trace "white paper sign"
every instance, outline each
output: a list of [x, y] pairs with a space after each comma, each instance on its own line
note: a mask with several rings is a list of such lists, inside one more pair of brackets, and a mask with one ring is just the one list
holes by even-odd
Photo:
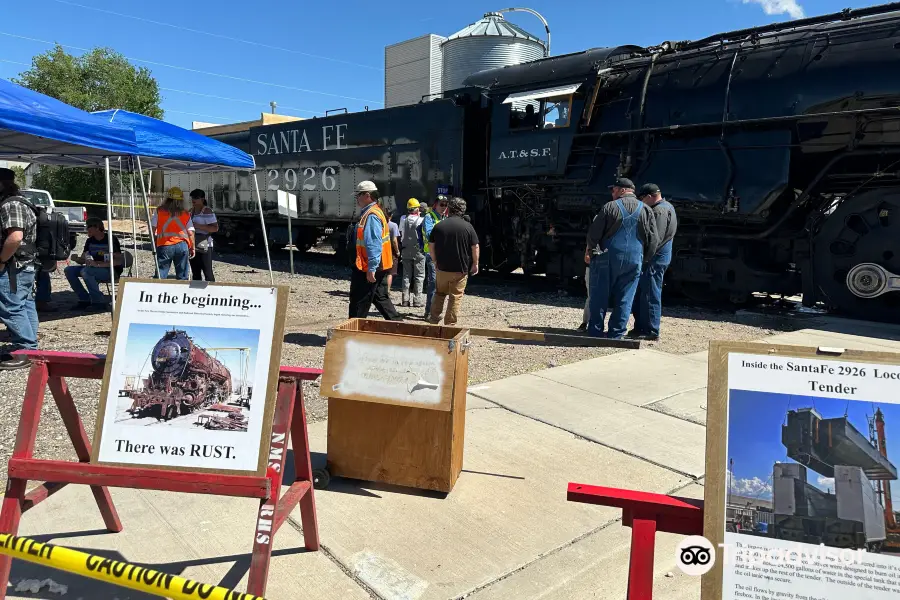
[[276, 289], [255, 287], [170, 285], [163, 283], [129, 282], [124, 285], [97, 458], [98, 462], [240, 471], [257, 471], [264, 422], [277, 299]]
[[[728, 359], [728, 413], [725, 542], [717, 551], [718, 560], [724, 560], [722, 599], [789, 600], [812, 598], [819, 600], [884, 600], [900, 598], [900, 531], [890, 532], [891, 523], [898, 519], [891, 513], [900, 509], [900, 486], [897, 481], [900, 458], [900, 366], [808, 358], [731, 353]], [[886, 508], [893, 497], [893, 511]]]
[[283, 190], [277, 190], [278, 214], [281, 215], [288, 215], [292, 218], [297, 218], [297, 212], [296, 195], [287, 192]]
[[443, 357], [432, 347], [374, 344], [348, 338], [345, 342], [345, 363], [339, 380], [329, 392], [348, 395], [362, 395], [400, 402], [407, 402], [425, 405], [436, 405], [440, 403], [444, 382]]

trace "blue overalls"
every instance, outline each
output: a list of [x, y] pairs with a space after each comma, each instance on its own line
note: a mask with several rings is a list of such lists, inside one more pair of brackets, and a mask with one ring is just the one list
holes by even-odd
[[[661, 298], [664, 275], [671, 262], [672, 254], [672, 240], [670, 240], [661, 247], [644, 268], [640, 278], [637, 295], [638, 299], [635, 314], [635, 330], [639, 333], [654, 337], [659, 337], [661, 314]], [[668, 204], [665, 200], [659, 204]], [[660, 232], [661, 237], [666, 232]]]
[[621, 200], [615, 200], [623, 221], [614, 235], [606, 241], [603, 254], [592, 256], [590, 267], [590, 309], [588, 333], [595, 337], [604, 337], [604, 323], [607, 310], [612, 309], [607, 336], [611, 339], [620, 339], [624, 336], [641, 273], [641, 266], [643, 259], [643, 246], [637, 234], [637, 230], [643, 205], [639, 203], [634, 212], [629, 214]]

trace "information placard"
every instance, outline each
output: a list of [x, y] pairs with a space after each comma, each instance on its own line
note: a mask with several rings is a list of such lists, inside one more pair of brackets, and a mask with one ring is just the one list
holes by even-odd
[[704, 535], [716, 548], [715, 566], [703, 579], [702, 599], [803, 600], [892, 599], [900, 596], [900, 529], [895, 499], [900, 503], [900, 354], [714, 342], [710, 348]]
[[91, 462], [231, 473], [264, 475], [267, 461], [289, 287], [284, 287], [122, 279], [106, 364]]

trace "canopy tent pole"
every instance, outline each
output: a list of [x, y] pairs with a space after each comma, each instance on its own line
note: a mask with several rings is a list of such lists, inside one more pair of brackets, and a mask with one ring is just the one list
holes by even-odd
[[105, 156], [104, 160], [105, 164], [105, 177], [108, 223], [109, 227], [107, 232], [108, 242], [108, 254], [107, 259], [109, 263], [110, 276], [111, 306], [114, 312], [116, 305], [116, 286], [114, 262], [113, 241], [113, 224], [111, 185], [111, 180], [109, 158]]
[[[155, 268], [157, 278], [161, 279], [161, 274], [157, 257], [156, 237], [154, 229], [151, 222], [149, 202], [146, 188], [144, 184], [140, 160], [140, 156], [135, 156], [139, 178], [140, 178], [147, 223], [153, 261]], [[149, 182], [149, 174], [148, 179]]]
[[132, 226], [133, 258], [132, 256], [132, 268], [136, 277], [140, 277], [140, 273], [137, 258], [137, 236], [136, 225], [135, 206], [134, 183], [134, 177], [133, 164], [130, 173], [130, 199], [129, 203], [130, 207], [130, 214]]
[[266, 229], [263, 211], [263, 206], [261, 200], [261, 194], [258, 179], [258, 175], [256, 171], [253, 171], [253, 186], [256, 193], [257, 200], [262, 229], [263, 241], [266, 253], [271, 286], [275, 286], [274, 279]]

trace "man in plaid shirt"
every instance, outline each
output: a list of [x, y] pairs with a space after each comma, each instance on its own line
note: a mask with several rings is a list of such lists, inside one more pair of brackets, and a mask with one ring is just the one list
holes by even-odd
[[[33, 294], [35, 275], [37, 219], [35, 214], [19, 195], [14, 172], [8, 169], [0, 169], [0, 320], [6, 327], [9, 333], [12, 350], [37, 349], [38, 319]], [[4, 352], [0, 357], [0, 369], [10, 370], [29, 366], [30, 360], [20, 357], [16, 357]]]

